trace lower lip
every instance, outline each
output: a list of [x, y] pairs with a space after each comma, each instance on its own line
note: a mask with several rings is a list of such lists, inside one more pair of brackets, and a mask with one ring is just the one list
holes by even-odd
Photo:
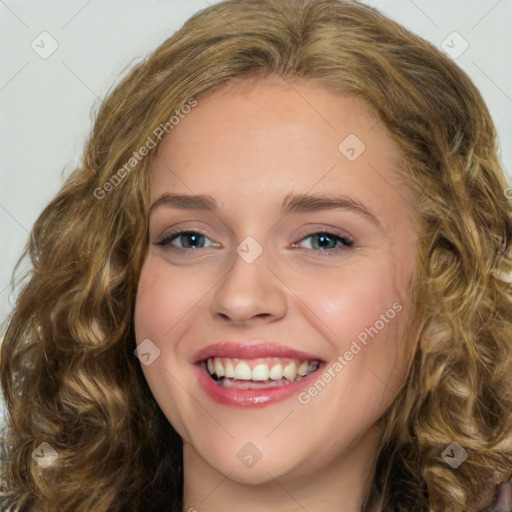
[[251, 408], [260, 408], [284, 400], [292, 395], [299, 393], [301, 389], [307, 387], [313, 380], [317, 378], [323, 365], [321, 364], [318, 369], [301, 380], [284, 386], [277, 386], [269, 388], [247, 390], [234, 388], [224, 388], [211, 378], [207, 370], [196, 364], [194, 364], [193, 369], [198, 380], [200, 386], [213, 401], [222, 405], [234, 407]]

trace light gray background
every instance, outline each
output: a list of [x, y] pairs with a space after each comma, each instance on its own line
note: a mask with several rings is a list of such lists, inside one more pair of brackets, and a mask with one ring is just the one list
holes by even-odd
[[[135, 64], [177, 30], [193, 13], [217, 2], [212, 0], [82, 0], [40, 1], [0, 0], [0, 106], [2, 114], [0, 122], [1, 165], [0, 176], [0, 231], [1, 249], [0, 284], [0, 336], [6, 326], [5, 320], [11, 309], [14, 296], [9, 284], [12, 271], [24, 245], [31, 227], [44, 207], [59, 190], [64, 179], [80, 160], [85, 139], [92, 126], [92, 118], [105, 94]], [[512, 31], [512, 0], [367, 0], [368, 3], [442, 49], [448, 44], [455, 60], [469, 75], [483, 94], [496, 124], [501, 142], [503, 162], [510, 176], [512, 171], [511, 121], [512, 111]], [[32, 46], [41, 53], [50, 50], [53, 38], [58, 44], [56, 51], [44, 59]], [[457, 56], [466, 46], [465, 40], [469, 46], [461, 55]]]

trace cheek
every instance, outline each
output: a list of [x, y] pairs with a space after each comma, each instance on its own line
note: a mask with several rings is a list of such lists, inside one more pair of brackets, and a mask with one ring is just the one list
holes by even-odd
[[392, 393], [400, 387], [404, 376], [405, 350], [405, 341], [402, 335], [404, 322], [407, 318], [407, 304], [403, 303], [406, 296], [405, 287], [392, 259], [384, 258], [345, 269], [325, 279], [303, 281], [303, 287], [298, 292], [298, 296], [307, 297], [307, 306], [313, 310], [316, 316], [315, 324], [336, 351], [337, 356], [341, 356], [340, 365], [335, 368], [333, 375], [343, 375], [343, 377], [335, 380], [342, 390], [356, 397], [364, 398], [379, 407], [393, 397]]
[[189, 300], [186, 292], [191, 290], [179, 282], [179, 273], [174, 273], [171, 280], [165, 266], [157, 259], [148, 254], [141, 270], [135, 303], [134, 324], [137, 346], [149, 339], [159, 350], [158, 356], [148, 365], [141, 363], [141, 369], [155, 399], [166, 416], [180, 435], [186, 435], [186, 408], [179, 405], [180, 386], [176, 384], [177, 368], [179, 342], [185, 329], [185, 322], [181, 322], [197, 300]]
[[136, 337], [138, 343], [147, 338], [163, 341], [168, 348], [173, 339], [179, 339], [178, 333], [185, 317], [190, 313], [194, 306], [204, 294], [204, 287], [194, 274], [185, 271], [169, 272], [169, 265], [162, 260], [148, 255], [141, 270], [135, 304], [134, 321]]
[[135, 335], [137, 344], [143, 343], [147, 338], [156, 345], [160, 352], [158, 358], [149, 365], [141, 365], [148, 381], [155, 379], [158, 371], [172, 366], [177, 354], [178, 342], [185, 322], [181, 322], [191, 310], [194, 301], [188, 301], [186, 291], [190, 289], [184, 286], [178, 279], [179, 274], [175, 273], [170, 280], [168, 272], [159, 260], [149, 255], [146, 259], [141, 270], [135, 303], [134, 320]]
[[[306, 298], [305, 302], [316, 315], [318, 319], [316, 323], [320, 320], [327, 339], [331, 340], [341, 350], [346, 344], [350, 345], [350, 340], [354, 339], [367, 328], [378, 322], [378, 328], [382, 331], [381, 316], [403, 297], [399, 280], [396, 273], [394, 264], [386, 259], [375, 260], [366, 263], [362, 262], [319, 276], [298, 280], [297, 293], [300, 297]], [[391, 323], [387, 322], [386, 327]]]

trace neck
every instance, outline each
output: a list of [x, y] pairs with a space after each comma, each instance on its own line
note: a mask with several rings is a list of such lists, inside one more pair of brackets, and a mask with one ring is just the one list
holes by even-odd
[[224, 512], [228, 510], [244, 510], [244, 512], [260, 512], [277, 509], [281, 512], [295, 512], [302, 510], [321, 512], [361, 512], [363, 503], [366, 498], [374, 476], [374, 463], [377, 453], [379, 438], [378, 432], [375, 427], [367, 432], [328, 464], [312, 470], [306, 463], [284, 474], [273, 476], [271, 470], [267, 471], [269, 477], [265, 482], [254, 484], [243, 483], [230, 478], [230, 473], [224, 474], [218, 471], [205, 461], [190, 443], [183, 442], [184, 481], [183, 512]]

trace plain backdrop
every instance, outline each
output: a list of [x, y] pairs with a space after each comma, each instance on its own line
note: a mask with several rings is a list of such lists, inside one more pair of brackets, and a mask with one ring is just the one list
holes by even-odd
[[[10, 287], [11, 274], [37, 216], [60, 188], [65, 178], [77, 165], [99, 104], [106, 94], [133, 66], [175, 32], [192, 14], [217, 2], [213, 0], [84, 0], [37, 1], [2, 0], [0, 4], [0, 141], [2, 158], [0, 162], [0, 230], [1, 252], [0, 279], [0, 337], [4, 330], [15, 293]], [[467, 72], [482, 93], [496, 124], [502, 148], [501, 158], [510, 177], [512, 170], [511, 124], [512, 110], [512, 30], [512, 0], [367, 0], [369, 4], [450, 54], [459, 66]]]

